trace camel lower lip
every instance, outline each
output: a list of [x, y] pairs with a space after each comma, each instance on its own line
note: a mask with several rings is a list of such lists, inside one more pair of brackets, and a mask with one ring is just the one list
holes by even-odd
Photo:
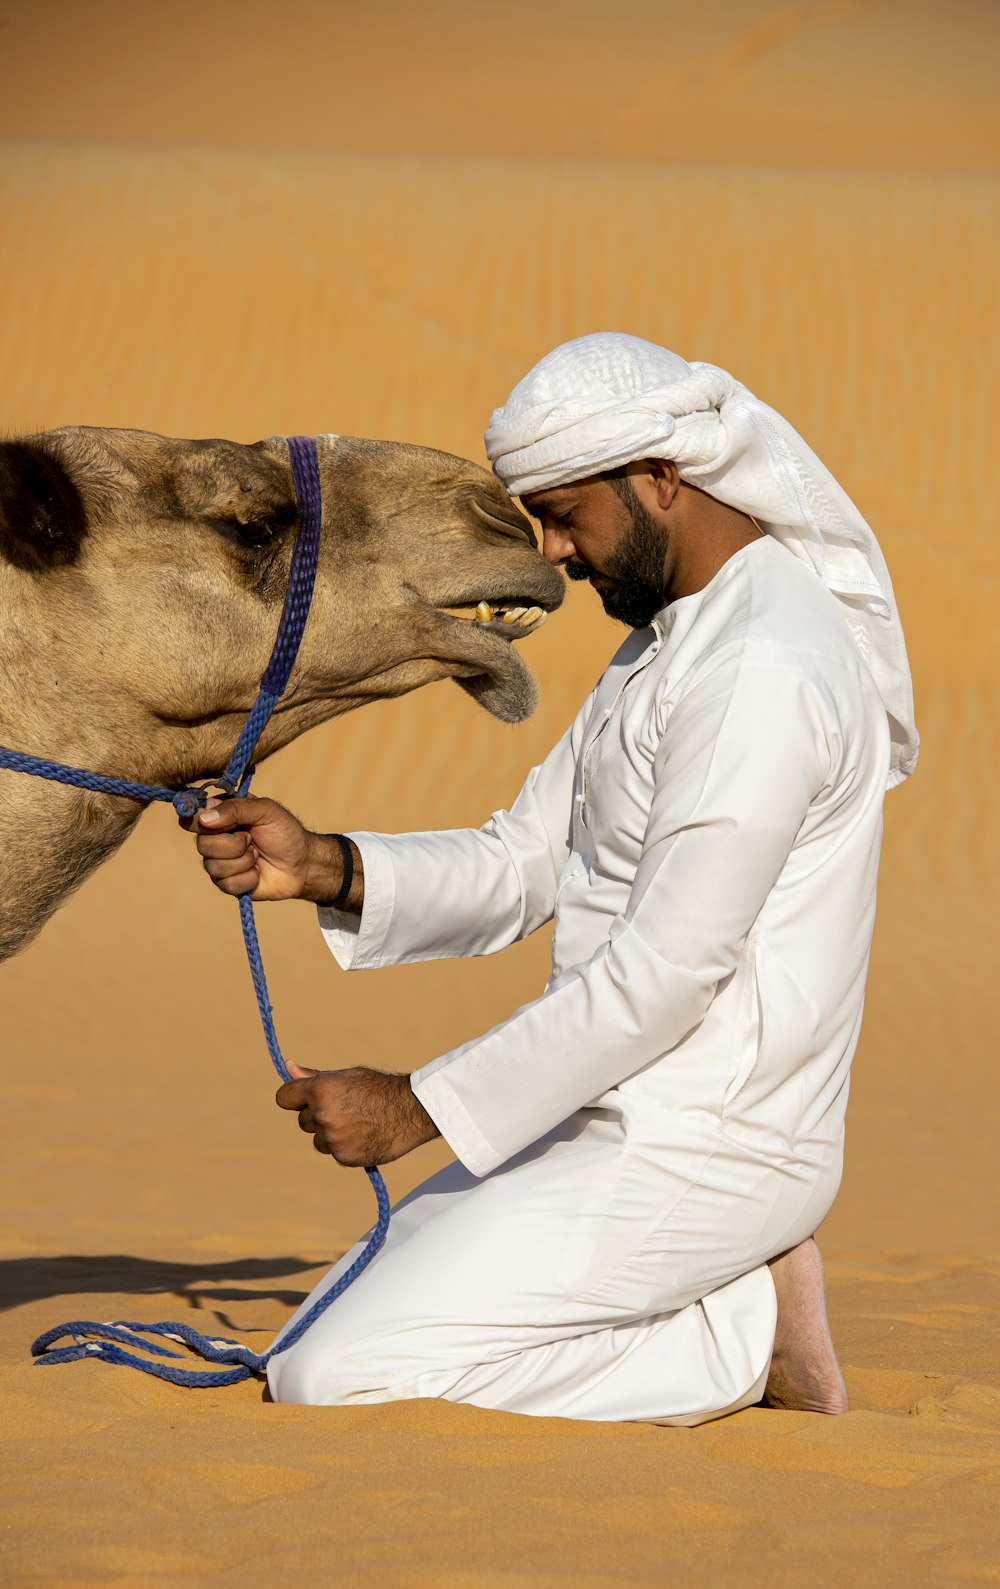
[[477, 671], [471, 674], [455, 675], [455, 682], [490, 714], [508, 723], [520, 723], [532, 714], [537, 700], [537, 690], [533, 677], [515, 648], [513, 641], [531, 634], [533, 629], [519, 629], [517, 625], [471, 623], [466, 620], [454, 619], [454, 630], [463, 640], [460, 656], [463, 668], [472, 665]]
[[537, 702], [537, 689], [532, 675], [512, 646], [507, 646], [503, 653], [505, 665], [467, 677], [456, 677], [455, 682], [485, 710], [502, 721], [512, 724], [522, 722], [530, 716]]
[[[534, 635], [550, 612], [562, 601], [561, 582], [546, 568], [546, 578], [526, 579], [527, 585], [535, 585], [538, 593], [468, 593], [434, 605], [433, 612], [437, 622], [437, 655], [451, 664], [456, 683], [490, 714], [507, 723], [518, 723], [530, 716], [537, 702], [537, 685], [513, 643]], [[528, 624], [522, 620], [534, 611], [534, 616]]]

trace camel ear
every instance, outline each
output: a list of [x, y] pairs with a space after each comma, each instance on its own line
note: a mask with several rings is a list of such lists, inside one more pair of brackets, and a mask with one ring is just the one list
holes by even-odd
[[86, 516], [81, 496], [63, 465], [36, 441], [0, 443], [0, 556], [26, 572], [40, 572], [77, 561], [86, 531]]

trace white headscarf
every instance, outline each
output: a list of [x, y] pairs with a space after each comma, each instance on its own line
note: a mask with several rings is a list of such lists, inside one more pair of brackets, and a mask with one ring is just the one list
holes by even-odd
[[812, 567], [841, 604], [856, 643], [877, 684], [888, 714], [892, 743], [889, 788], [905, 779], [916, 766], [919, 742], [913, 718], [912, 690], [903, 634], [885, 561], [874, 535], [854, 504], [790, 424], [722, 369], [708, 363], [690, 363], [651, 342], [621, 333], [600, 332], [565, 343], [543, 358], [513, 390], [504, 406], [494, 412], [485, 437], [487, 456], [512, 497], [573, 482], [649, 456], [674, 461], [682, 479], [759, 521], [761, 528]]

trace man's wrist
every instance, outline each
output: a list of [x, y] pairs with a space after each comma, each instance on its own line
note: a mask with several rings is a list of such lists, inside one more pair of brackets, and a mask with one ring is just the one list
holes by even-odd
[[332, 907], [349, 912], [360, 913], [363, 904], [364, 894], [363, 863], [357, 846], [350, 840], [346, 840], [353, 864], [353, 874], [346, 898], [341, 898], [345, 877], [345, 859], [341, 844], [336, 836], [316, 833], [310, 833], [301, 897], [322, 907]]
[[435, 1122], [426, 1110], [413, 1089], [412, 1082], [412, 1073], [403, 1073], [401, 1080], [405, 1080], [406, 1107], [410, 1117], [414, 1146], [422, 1145], [440, 1136], [440, 1131]]

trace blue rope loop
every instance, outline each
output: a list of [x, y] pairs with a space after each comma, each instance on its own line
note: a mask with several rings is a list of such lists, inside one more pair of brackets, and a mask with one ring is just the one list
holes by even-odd
[[[289, 1330], [265, 1352], [258, 1355], [231, 1338], [210, 1337], [182, 1323], [171, 1321], [149, 1324], [121, 1320], [112, 1324], [78, 1320], [56, 1326], [39, 1336], [30, 1349], [39, 1367], [92, 1357], [108, 1363], [132, 1367], [187, 1388], [216, 1388], [265, 1374], [270, 1359], [291, 1348], [361, 1274], [384, 1244], [390, 1221], [390, 1203], [385, 1183], [377, 1167], [365, 1168], [376, 1195], [378, 1219], [357, 1259]], [[136, 1356], [136, 1349], [164, 1358], [180, 1359], [183, 1355], [164, 1346], [155, 1337], [176, 1338], [207, 1363], [232, 1366], [219, 1371], [178, 1367]], [[58, 1347], [56, 1342], [71, 1338], [73, 1345]]]
[[[0, 747], [0, 768], [21, 772], [93, 792], [115, 795], [141, 803], [161, 802], [177, 804], [179, 798], [198, 794], [196, 789], [175, 790], [160, 786], [142, 784], [88, 771], [50, 760]], [[204, 796], [199, 803], [204, 804]]]
[[294, 545], [283, 612], [271, 657], [261, 681], [261, 689], [277, 697], [283, 695], [296, 659], [310, 610], [318, 567], [322, 522], [322, 493], [316, 444], [312, 438], [297, 436], [287, 439], [298, 508], [298, 531]]
[[[38, 1367], [95, 1357], [106, 1363], [128, 1366], [183, 1387], [220, 1388], [264, 1373], [270, 1358], [289, 1349], [360, 1275], [384, 1245], [390, 1221], [390, 1200], [378, 1167], [365, 1168], [376, 1197], [377, 1221], [357, 1259], [282, 1338], [262, 1355], [228, 1338], [207, 1336], [180, 1322], [153, 1323], [74, 1321], [47, 1330], [31, 1344]], [[248, 793], [255, 769], [251, 764], [259, 738], [285, 688], [295, 662], [310, 609], [318, 562], [322, 516], [322, 497], [315, 440], [292, 436], [288, 442], [299, 516], [286, 596], [274, 646], [256, 699], [222, 777], [178, 790], [132, 783], [0, 748], [0, 766], [99, 792], [114, 794], [141, 801], [171, 802], [180, 817], [191, 818], [215, 790], [224, 798]], [[291, 1079], [278, 1042], [251, 900], [244, 894], [238, 901], [245, 948], [265, 1041], [274, 1069], [283, 1082]], [[218, 1369], [192, 1369], [136, 1355], [142, 1351], [161, 1359], [183, 1360], [183, 1355], [161, 1344], [159, 1338], [175, 1339]], [[69, 1338], [72, 1345], [56, 1345]]]
[[284, 604], [272, 652], [260, 684], [258, 695], [223, 774], [223, 781], [237, 787], [244, 778], [259, 739], [286, 687], [300, 647], [311, 605], [318, 565], [322, 524], [322, 494], [316, 445], [312, 438], [290, 436], [287, 440], [298, 509], [298, 532], [294, 543]]

